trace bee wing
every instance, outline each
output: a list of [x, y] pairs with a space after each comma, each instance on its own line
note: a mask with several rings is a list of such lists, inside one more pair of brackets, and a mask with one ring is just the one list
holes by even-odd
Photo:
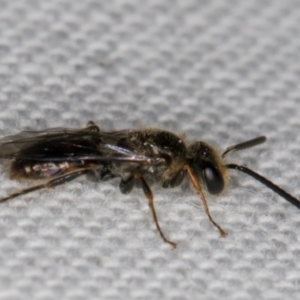
[[71, 161], [94, 160], [101, 162], [109, 161], [145, 163], [150, 164], [164, 163], [164, 159], [159, 157], [151, 157], [146, 154], [133, 150], [133, 147], [121, 147], [117, 145], [121, 138], [126, 138], [129, 131], [127, 130], [111, 132], [100, 132], [90, 131], [86, 129], [77, 129], [54, 128], [42, 131], [24, 131], [17, 134], [0, 139], [0, 158], [21, 158], [42, 161], [50, 161], [54, 162], [65, 161]]
[[62, 128], [53, 128], [48, 130], [36, 131], [23, 131], [17, 134], [4, 137], [4, 138], [0, 139], [0, 158], [12, 158], [16, 156], [23, 150], [32, 146], [33, 145], [43, 141], [49, 141], [49, 142], [62, 139], [66, 139], [70, 135], [72, 135], [79, 132], [83, 130], [77, 130]]

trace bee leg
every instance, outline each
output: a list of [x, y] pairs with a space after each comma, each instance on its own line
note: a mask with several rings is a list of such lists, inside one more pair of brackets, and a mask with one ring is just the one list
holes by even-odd
[[148, 200], [148, 203], [152, 213], [154, 221], [156, 225], [158, 231], [161, 237], [164, 241], [164, 242], [168, 243], [174, 248], [178, 247], [177, 246], [177, 244], [167, 239], [164, 235], [159, 225], [158, 220], [155, 209], [154, 205], [153, 196], [152, 192], [148, 184], [143, 177], [139, 174], [135, 174], [134, 177], [134, 178], [140, 182], [142, 188], [145, 195]]
[[3, 202], [28, 193], [45, 188], [52, 188], [70, 181], [78, 177], [91, 171], [90, 169], [86, 169], [80, 168], [82, 169], [77, 169], [70, 172], [66, 174], [55, 177], [42, 184], [26, 188], [18, 192], [12, 194], [4, 198], [0, 199], [0, 202]]
[[185, 176], [186, 176], [186, 172], [184, 170], [180, 170], [173, 178], [166, 180], [162, 183], [162, 187], [165, 188], [173, 188], [179, 186], [182, 182]]
[[126, 194], [130, 193], [135, 183], [135, 179], [134, 176], [130, 176], [127, 180], [122, 179], [119, 185], [119, 186], [121, 193]]
[[217, 227], [220, 233], [221, 237], [225, 237], [227, 234], [221, 227], [221, 226], [216, 223], [213, 219], [210, 213], [202, 188], [200, 183], [197, 177], [189, 166], [186, 166], [185, 168], [192, 184], [196, 190], [200, 197], [204, 206], [205, 210], [206, 213], [209, 219], [214, 226]]
[[96, 125], [93, 121], [88, 121], [86, 127], [86, 128], [83, 129], [90, 131], [99, 132], [100, 132], [100, 127]]

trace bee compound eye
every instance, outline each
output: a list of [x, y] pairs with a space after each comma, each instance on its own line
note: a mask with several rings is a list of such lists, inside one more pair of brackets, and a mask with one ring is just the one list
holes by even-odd
[[215, 195], [220, 193], [223, 191], [225, 184], [224, 179], [221, 174], [213, 165], [209, 164], [203, 169], [203, 174], [205, 182], [207, 189], [210, 194]]

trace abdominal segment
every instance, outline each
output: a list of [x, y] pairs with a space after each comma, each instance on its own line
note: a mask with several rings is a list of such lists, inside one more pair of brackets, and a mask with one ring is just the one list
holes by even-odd
[[36, 161], [16, 159], [16, 160], [12, 162], [10, 169], [11, 178], [37, 179], [44, 179], [63, 174], [72, 166], [67, 162], [60, 162], [56, 163], [50, 162], [36, 162]]

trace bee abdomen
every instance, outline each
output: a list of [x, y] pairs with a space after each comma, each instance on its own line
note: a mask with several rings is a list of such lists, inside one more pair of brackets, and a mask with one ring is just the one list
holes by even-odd
[[62, 174], [66, 170], [70, 167], [68, 162], [61, 162], [57, 163], [49, 162], [40, 162], [24, 160], [17, 159], [12, 162], [10, 169], [10, 174], [12, 178], [36, 179], [43, 179], [51, 177]]

